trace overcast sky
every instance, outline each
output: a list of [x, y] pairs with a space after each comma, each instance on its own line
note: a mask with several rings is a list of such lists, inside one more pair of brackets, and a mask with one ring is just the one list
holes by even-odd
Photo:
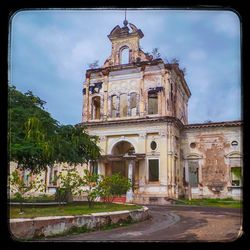
[[[82, 84], [85, 78], [85, 72], [89, 64], [96, 60], [102, 65], [111, 52], [111, 43], [107, 36], [116, 25], [123, 26], [124, 11], [119, 9], [107, 10], [53, 10], [45, 10], [21, 11], [15, 14], [12, 19], [10, 40], [9, 81], [23, 92], [30, 90], [46, 102], [46, 109], [57, 120], [62, 124], [75, 124], [81, 122], [82, 104]], [[241, 119], [240, 31], [240, 22], [238, 16], [232, 11], [164, 10], [135, 10], [127, 9], [127, 20], [143, 31], [144, 36], [141, 40], [141, 46], [144, 52], [151, 52], [153, 48], [158, 47], [162, 58], [169, 61], [173, 58], [179, 59], [181, 68], [186, 68], [186, 80], [192, 94], [189, 100], [189, 123], [202, 123], [209, 120], [214, 121], [224, 121]]]

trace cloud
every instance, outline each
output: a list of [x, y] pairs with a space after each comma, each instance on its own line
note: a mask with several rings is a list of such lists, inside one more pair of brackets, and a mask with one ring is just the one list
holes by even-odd
[[[115, 9], [113, 10], [86, 10], [82, 11], [56, 10], [19, 12], [13, 19], [12, 39], [11, 80], [24, 91], [30, 89], [47, 102], [48, 111], [61, 122], [74, 124], [81, 121], [82, 97], [82, 84], [85, 78], [85, 72], [89, 63], [99, 59], [99, 65], [102, 65], [111, 52], [111, 44], [107, 36], [117, 24], [122, 26], [124, 11]], [[201, 11], [135, 10], [130, 10], [127, 14], [128, 21], [134, 24], [143, 31], [145, 37], [140, 41], [144, 51], [151, 52], [153, 48], [158, 47], [163, 58], [170, 59], [174, 57], [180, 59], [180, 67], [187, 68], [186, 79], [192, 93], [189, 105], [189, 122], [201, 122], [205, 120], [222, 119], [236, 119], [240, 113], [239, 102], [240, 97], [237, 91], [240, 85], [240, 53], [239, 22], [238, 17], [231, 11]], [[235, 104], [230, 106], [230, 102]]]
[[207, 57], [207, 55], [205, 51], [201, 49], [196, 49], [189, 52], [189, 58], [192, 60], [196, 61], [205, 60]]

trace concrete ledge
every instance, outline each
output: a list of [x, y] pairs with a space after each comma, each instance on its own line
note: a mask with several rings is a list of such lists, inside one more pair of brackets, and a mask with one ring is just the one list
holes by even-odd
[[14, 239], [18, 240], [25, 239], [32, 239], [41, 237], [54, 236], [66, 233], [71, 229], [77, 227], [83, 227], [87, 229], [97, 230], [106, 225], [110, 225], [119, 223], [133, 221], [137, 222], [145, 220], [150, 217], [149, 211], [147, 207], [143, 206], [141, 209], [131, 210], [132, 211], [127, 210], [111, 212], [93, 213], [88, 215], [66, 216], [54, 216], [46, 217], [26, 218], [10, 219], [10, 231]]
[[[63, 204], [67, 204], [67, 202], [59, 202], [61, 203], [57, 202], [23, 202], [22, 204], [23, 206], [30, 205], [37, 206], [37, 205], [41, 206], [39, 205], [43, 206], [56, 205]], [[20, 202], [9, 202], [9, 205], [20, 205]]]

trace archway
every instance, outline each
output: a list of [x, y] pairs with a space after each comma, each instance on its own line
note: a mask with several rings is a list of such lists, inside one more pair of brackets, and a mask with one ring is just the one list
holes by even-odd
[[123, 46], [120, 50], [120, 64], [128, 64], [130, 61], [130, 54], [129, 47], [127, 46]]
[[123, 176], [127, 178], [128, 178], [128, 163], [123, 157], [125, 154], [129, 155], [133, 153], [134, 153], [134, 149], [133, 145], [129, 142], [124, 140], [118, 142], [112, 147], [111, 154], [118, 157], [118, 160], [115, 160], [109, 163], [109, 168], [108, 166], [106, 175], [111, 175], [117, 173], [119, 173]]

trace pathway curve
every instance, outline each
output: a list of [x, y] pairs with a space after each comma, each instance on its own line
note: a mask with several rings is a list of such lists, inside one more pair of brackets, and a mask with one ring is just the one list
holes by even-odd
[[171, 205], [172, 206], [147, 206], [150, 210], [152, 218], [149, 220], [128, 226], [104, 231], [98, 231], [89, 233], [44, 239], [47, 241], [96, 241], [100, 242], [107, 241], [115, 242], [118, 241], [122, 242], [127, 241], [131, 242], [138, 241], [185, 241], [234, 241], [239, 235], [242, 222], [241, 209], [230, 209], [214, 207], [175, 206]]

